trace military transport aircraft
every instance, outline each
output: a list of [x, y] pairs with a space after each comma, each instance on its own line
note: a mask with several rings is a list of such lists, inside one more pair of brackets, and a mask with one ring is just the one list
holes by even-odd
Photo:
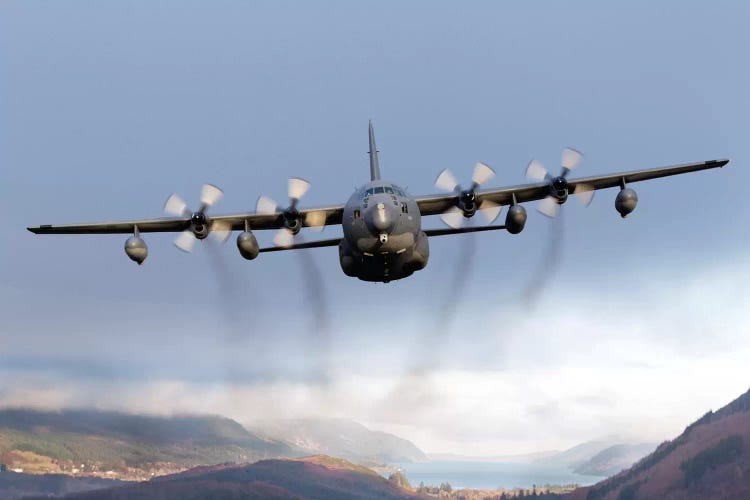
[[[429, 254], [428, 237], [503, 229], [512, 234], [520, 233], [526, 224], [527, 212], [521, 203], [539, 200], [538, 211], [549, 217], [555, 217], [570, 193], [589, 205], [595, 190], [616, 187], [621, 188], [615, 199], [615, 207], [623, 219], [636, 208], [638, 196], [629, 185], [635, 182], [724, 166], [729, 160], [715, 160], [568, 180], [568, 175], [580, 162], [582, 154], [572, 149], [564, 149], [560, 175], [551, 175], [539, 161], [531, 160], [525, 173], [532, 183], [494, 189], [478, 189], [494, 176], [494, 171], [484, 163], [477, 163], [469, 187], [461, 187], [449, 170], [443, 170], [434, 184], [445, 193], [413, 197], [396, 184], [381, 179], [373, 126], [369, 124], [370, 181], [355, 191], [346, 204], [314, 208], [300, 208], [298, 204], [311, 185], [303, 179], [291, 178], [288, 184], [289, 206], [281, 209], [271, 198], [260, 196], [254, 212], [209, 217], [205, 212], [224, 195], [216, 186], [204, 184], [201, 194], [201, 207], [192, 212], [181, 198], [173, 194], [167, 199], [164, 210], [173, 217], [155, 219], [68, 225], [44, 225], [27, 228], [35, 234], [132, 234], [124, 244], [127, 256], [140, 265], [147, 258], [148, 248], [140, 233], [153, 232], [179, 232], [174, 245], [189, 253], [196, 240], [203, 240], [210, 234], [224, 242], [234, 230], [242, 231], [237, 238], [238, 253], [250, 261], [263, 252], [337, 246], [341, 268], [346, 275], [366, 281], [387, 282], [404, 278], [427, 266]], [[295, 238], [303, 227], [318, 228], [341, 224], [344, 237], [304, 242]], [[260, 248], [252, 231], [277, 229], [273, 247]], [[448, 227], [441, 229], [421, 229], [421, 217], [439, 214]], [[464, 227], [463, 223], [478, 212], [483, 213], [490, 225]], [[492, 225], [505, 205], [509, 206], [504, 225]]]

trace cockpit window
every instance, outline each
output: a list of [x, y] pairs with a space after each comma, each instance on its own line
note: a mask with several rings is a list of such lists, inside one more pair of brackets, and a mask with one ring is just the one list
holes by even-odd
[[394, 189], [392, 187], [388, 186], [387, 185], [384, 189], [386, 194], [394, 194]]
[[375, 191], [374, 188], [368, 188], [365, 193], [369, 196], [369, 195], [373, 195]]
[[384, 193], [384, 189], [381, 185], [381, 187], [376, 187], [375, 190], [375, 194], [382, 194]]

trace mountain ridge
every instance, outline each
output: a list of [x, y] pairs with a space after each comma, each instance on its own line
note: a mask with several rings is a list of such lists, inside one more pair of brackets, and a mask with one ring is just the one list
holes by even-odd
[[131, 414], [122, 412], [91, 410], [66, 410], [52, 411], [23, 408], [0, 409], [0, 463], [32, 473], [63, 473], [125, 479], [146, 479], [155, 475], [174, 472], [205, 463], [244, 462], [266, 458], [285, 456], [298, 456], [303, 454], [285, 444], [260, 437], [250, 432], [234, 420], [219, 416], [191, 415], [164, 416]]
[[428, 461], [426, 454], [410, 441], [382, 431], [372, 430], [361, 424], [352, 420], [339, 418], [335, 419], [308, 418], [258, 422], [254, 424], [247, 424], [248, 428], [258, 435], [283, 442], [290, 446], [304, 451], [309, 454], [322, 454], [340, 457], [355, 461], [373, 463], [387, 463]]
[[711, 410], [685, 428], [684, 432], [672, 440], [661, 443], [654, 452], [648, 455], [629, 468], [592, 486], [577, 490], [569, 495], [570, 500], [631, 500], [657, 498], [687, 500], [709, 498], [741, 499], [750, 498], [750, 427], [750, 389], [730, 403], [715, 412]]
[[226, 463], [246, 463], [269, 458], [292, 458], [318, 454], [334, 455], [370, 465], [426, 460], [426, 456], [410, 441], [384, 432], [371, 430], [354, 421], [342, 419], [301, 419], [277, 422], [273, 433], [254, 431], [259, 425], [242, 425], [236, 421], [222, 416], [181, 414], [167, 416], [84, 409], [41, 410], [29, 408], [0, 408], [0, 462], [10, 469], [35, 474], [60, 474], [130, 480], [144, 480], [156, 476], [177, 473], [196, 466]]

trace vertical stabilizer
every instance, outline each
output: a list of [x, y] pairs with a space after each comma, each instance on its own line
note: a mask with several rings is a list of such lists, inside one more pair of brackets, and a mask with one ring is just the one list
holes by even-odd
[[378, 151], [376, 147], [373, 126], [370, 120], [369, 127], [369, 148], [370, 164], [371, 180], [380, 180], [380, 173], [378, 159]]

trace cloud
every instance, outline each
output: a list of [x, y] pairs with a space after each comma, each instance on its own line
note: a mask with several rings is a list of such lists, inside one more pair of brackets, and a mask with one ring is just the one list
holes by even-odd
[[106, 342], [110, 352], [97, 348], [72, 358], [66, 353], [56, 358], [51, 350], [41, 357], [24, 350], [6, 354], [0, 367], [0, 404], [49, 407], [92, 407], [154, 413], [219, 413], [247, 423], [262, 419], [297, 417], [346, 417], [409, 438], [428, 451], [496, 455], [564, 448], [589, 439], [613, 434], [657, 441], [673, 436], [709, 409], [721, 407], [746, 389], [750, 312], [743, 306], [748, 294], [748, 267], [741, 261], [693, 273], [654, 273], [654, 279], [623, 290], [568, 288], [562, 282], [550, 294], [556, 301], [539, 305], [544, 314], [527, 315], [523, 309], [510, 305], [491, 311], [482, 330], [452, 329], [445, 339], [445, 355], [432, 371], [411, 372], [409, 361], [396, 351], [406, 346], [382, 341], [372, 334], [358, 338], [359, 350], [346, 343], [337, 346], [335, 373], [330, 381], [312, 378], [303, 357], [282, 340], [265, 351], [275, 354], [249, 361], [245, 350], [219, 343], [165, 350], [158, 343], [141, 354], [124, 344], [122, 353]]

